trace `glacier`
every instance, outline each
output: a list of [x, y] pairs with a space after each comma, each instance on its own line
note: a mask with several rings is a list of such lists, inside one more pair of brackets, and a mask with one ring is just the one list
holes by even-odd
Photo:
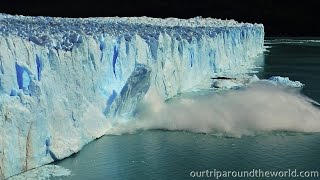
[[199, 86], [210, 87], [209, 81], [211, 77], [217, 74], [238, 73], [253, 66], [253, 58], [264, 51], [264, 28], [262, 24], [241, 23], [234, 20], [224, 20], [198, 17], [184, 20], [173, 18], [162, 19], [143, 17], [70, 18], [14, 16], [0, 13], [0, 179], [4, 179], [27, 170], [67, 157], [81, 150], [83, 146], [91, 141], [104, 135], [118, 121], [130, 121], [130, 117], [135, 115], [137, 105], [148, 95], [156, 94], [164, 100]]

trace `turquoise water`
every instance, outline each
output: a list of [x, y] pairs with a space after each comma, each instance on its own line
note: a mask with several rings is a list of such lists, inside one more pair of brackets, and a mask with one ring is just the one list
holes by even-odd
[[[277, 131], [261, 133], [254, 136], [244, 136], [240, 138], [233, 138], [208, 134], [194, 133], [179, 131], [173, 131], [153, 130], [151, 131], [139, 131], [133, 134], [126, 134], [118, 136], [105, 136], [93, 142], [86, 146], [78, 153], [62, 161], [55, 163], [72, 171], [72, 176], [64, 177], [58, 179], [94, 179], [98, 180], [103, 179], [186, 179], [191, 178], [190, 173], [193, 171], [214, 170], [214, 169], [223, 171], [232, 170], [249, 170], [256, 169], [277, 171], [290, 169], [305, 170], [316, 170], [320, 171], [320, 133], [306, 133]], [[265, 65], [262, 71], [257, 75], [261, 78], [267, 78], [274, 75], [287, 76], [294, 80], [298, 80], [307, 85], [302, 92], [315, 100], [320, 101], [320, 42], [293, 41], [277, 41], [267, 41], [268, 52], [265, 52]]]

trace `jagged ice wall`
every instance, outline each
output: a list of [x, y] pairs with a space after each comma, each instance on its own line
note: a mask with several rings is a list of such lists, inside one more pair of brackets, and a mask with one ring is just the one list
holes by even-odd
[[95, 18], [77, 19], [42, 17], [33, 17], [15, 16], [0, 14], [0, 179], [6, 178], [29, 169], [67, 157], [78, 151], [86, 144], [95, 139], [104, 135], [117, 119], [128, 121], [135, 113], [135, 108], [148, 92], [154, 91], [163, 99], [167, 99], [193, 88], [216, 73], [235, 72], [241, 67], [250, 67], [251, 59], [263, 51], [264, 31], [263, 25], [259, 24], [239, 23], [233, 20], [227, 20], [195, 18], [186, 20], [172, 18], [166, 19], [142, 18]]

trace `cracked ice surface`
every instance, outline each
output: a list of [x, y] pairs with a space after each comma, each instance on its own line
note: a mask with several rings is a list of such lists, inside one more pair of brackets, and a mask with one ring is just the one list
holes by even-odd
[[0, 14], [0, 178], [9, 177], [16, 174], [69, 156], [78, 151], [86, 144], [95, 139], [104, 135], [116, 120], [116, 115], [128, 121], [135, 113], [136, 105], [148, 94], [156, 93], [164, 100], [203, 84], [209, 88], [211, 84], [207, 83], [214, 74], [236, 74], [239, 70], [248, 69], [252, 66], [252, 58], [263, 52], [264, 34], [263, 25], [259, 24], [239, 23], [233, 20], [222, 20], [207, 18], [197, 18], [182, 20], [173, 18], [165, 19], [159, 19], [142, 17], [138, 18], [95, 18], [77, 19], [42, 17], [29, 17]]

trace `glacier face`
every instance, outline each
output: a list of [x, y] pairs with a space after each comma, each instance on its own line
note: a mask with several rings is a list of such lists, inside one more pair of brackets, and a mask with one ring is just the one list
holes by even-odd
[[187, 91], [209, 79], [214, 74], [228, 72], [235, 72], [242, 67], [249, 68], [252, 62], [252, 58], [263, 51], [264, 33], [263, 25], [259, 24], [239, 23], [233, 20], [227, 20], [195, 18], [186, 20], [172, 18], [160, 19], [143, 17], [137, 18], [95, 18], [77, 19], [42, 17], [29, 17], [0, 14], [0, 179], [64, 158], [80, 150], [82, 146], [105, 134], [119, 116], [122, 120], [128, 120], [134, 113], [137, 104], [148, 94], [155, 92], [163, 99], [168, 99], [179, 93]]

